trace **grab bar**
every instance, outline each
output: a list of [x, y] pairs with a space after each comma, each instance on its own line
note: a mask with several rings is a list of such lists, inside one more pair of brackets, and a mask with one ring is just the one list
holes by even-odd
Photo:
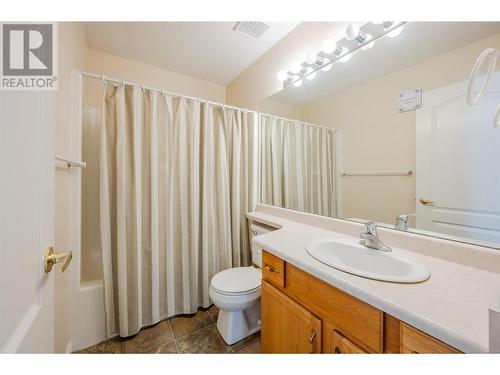
[[414, 170], [410, 169], [408, 170], [400, 171], [396, 170], [388, 171], [359, 171], [353, 172], [343, 171], [341, 172], [341, 176], [387, 176], [408, 175], [412, 175]]
[[86, 167], [86, 163], [84, 162], [77, 162], [66, 159], [61, 157], [55, 156], [55, 159], [58, 161], [65, 162], [68, 168], [73, 167], [84, 168]]

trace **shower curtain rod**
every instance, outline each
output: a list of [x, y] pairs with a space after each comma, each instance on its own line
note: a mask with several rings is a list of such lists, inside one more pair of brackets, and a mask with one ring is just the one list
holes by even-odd
[[121, 84], [140, 87], [147, 90], [154, 91], [167, 94], [169, 95], [183, 97], [189, 99], [195, 100], [206, 103], [224, 107], [258, 114], [262, 114], [275, 117], [282, 120], [299, 122], [308, 126], [316, 127], [321, 128], [325, 128], [329, 131], [336, 132], [339, 130], [335, 129], [328, 128], [324, 126], [313, 124], [298, 120], [291, 119], [253, 110], [248, 109], [240, 107], [232, 106], [203, 99], [186, 95], [176, 93], [148, 86], [129, 81], [121, 80], [103, 75], [77, 70], [73, 71], [86, 77], [118, 84], [123, 85]]
[[74, 71], [86, 77], [118, 84], [122, 85], [126, 85], [140, 87], [148, 90], [175, 96], [181, 97], [211, 104], [228, 108], [246, 111], [246, 112], [250, 112], [257, 113], [257, 111], [239, 107], [232, 106], [220, 103], [215, 102], [208, 100], [181, 94], [176, 93], [152, 87], [129, 81], [121, 80], [103, 75], [87, 72], [76, 70]]
[[262, 112], [259, 112], [259, 113], [267, 116], [271, 116], [282, 120], [296, 122], [303, 124], [306, 126], [314, 127], [323, 128], [327, 129], [328, 132], [332, 132], [335, 133], [340, 131], [338, 129], [330, 128], [329, 128], [325, 126], [314, 124], [299, 120], [295, 119], [285, 118], [287, 117], [278, 116]]

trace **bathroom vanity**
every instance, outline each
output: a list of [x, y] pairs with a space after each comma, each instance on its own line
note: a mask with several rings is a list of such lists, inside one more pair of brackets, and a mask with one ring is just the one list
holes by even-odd
[[[500, 71], [491, 62], [489, 74], [474, 75], [500, 45], [500, 29], [482, 30], [484, 36], [474, 42], [455, 49], [450, 48], [452, 40], [463, 41], [465, 23], [454, 32], [452, 23], [433, 25], [442, 29], [428, 38], [432, 25], [409, 22], [396, 41], [391, 38], [377, 40], [349, 62], [345, 59], [328, 71], [322, 64], [329, 61], [330, 44], [287, 71], [281, 71], [284, 87], [259, 103], [259, 107], [279, 118], [261, 115], [261, 122], [272, 126], [272, 131], [263, 131], [258, 135], [265, 146], [259, 152], [261, 175], [259, 203], [249, 219], [275, 226], [278, 230], [255, 239], [252, 243], [266, 251], [262, 287], [262, 348], [264, 352], [383, 353], [500, 353], [500, 182], [498, 166], [500, 162], [500, 129], [493, 125], [500, 98]], [[362, 40], [357, 26], [348, 26], [344, 43]], [[431, 51], [424, 57], [416, 56], [433, 43], [437, 48], [440, 42], [436, 35], [443, 38], [445, 49]], [[484, 82], [485, 94], [477, 106], [473, 97], [480, 87], [479, 81]], [[367, 23], [360, 27], [371, 36], [376, 23]], [[373, 64], [375, 53], [385, 64]], [[394, 48], [413, 45], [412, 51]], [[391, 63], [402, 65], [389, 69]]]
[[263, 251], [262, 288], [262, 325], [261, 348], [264, 353], [328, 353], [333, 354], [364, 353], [441, 353], [446, 354], [459, 353], [460, 351], [418, 330], [390, 315], [330, 285], [268, 252]]
[[305, 249], [311, 241], [326, 238], [333, 240], [359, 242], [359, 235], [363, 228], [361, 224], [264, 205], [258, 205], [256, 211], [247, 215], [250, 220], [273, 226], [278, 230], [253, 238], [253, 244], [263, 249], [262, 284], [261, 350], [265, 353], [479, 353], [497, 352], [491, 344], [500, 334], [489, 316], [493, 310], [498, 311], [500, 299], [500, 259], [498, 251], [471, 245], [382, 229], [380, 234], [385, 244], [415, 259], [429, 271], [430, 276], [426, 281], [415, 283], [399, 283], [375, 280], [354, 275], [331, 267], [312, 257]]

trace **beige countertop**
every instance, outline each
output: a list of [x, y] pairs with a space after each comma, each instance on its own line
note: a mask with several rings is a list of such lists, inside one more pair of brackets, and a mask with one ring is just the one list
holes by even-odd
[[309, 242], [321, 238], [349, 238], [357, 241], [358, 239], [344, 234], [312, 226], [260, 212], [247, 213], [249, 219], [280, 228], [275, 231], [254, 238], [254, 244], [264, 249], [326, 282], [433, 336], [466, 353], [489, 353], [489, 331], [488, 308], [493, 307], [498, 309], [500, 305], [500, 274], [398, 248], [398, 250], [406, 252], [426, 266], [431, 275], [427, 281], [415, 284], [403, 284], [377, 281], [349, 274], [328, 266], [314, 259], [306, 252], [305, 247]]

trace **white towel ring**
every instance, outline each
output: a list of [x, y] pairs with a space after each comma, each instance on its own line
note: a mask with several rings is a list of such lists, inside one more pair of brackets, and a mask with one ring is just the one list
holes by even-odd
[[[474, 66], [470, 76], [467, 91], [467, 104], [471, 106], [476, 104], [479, 99], [482, 95], [486, 88], [489, 82], [491, 77], [495, 70], [496, 62], [499, 51], [493, 48], [487, 48], [480, 54]], [[477, 95], [475, 97], [473, 90], [474, 84], [480, 69], [483, 65], [484, 61], [488, 56], [489, 62], [487, 74], [485, 79]], [[497, 120], [500, 115], [498, 110], [497, 115], [494, 119]], [[496, 125], [497, 121], [495, 121]]]

